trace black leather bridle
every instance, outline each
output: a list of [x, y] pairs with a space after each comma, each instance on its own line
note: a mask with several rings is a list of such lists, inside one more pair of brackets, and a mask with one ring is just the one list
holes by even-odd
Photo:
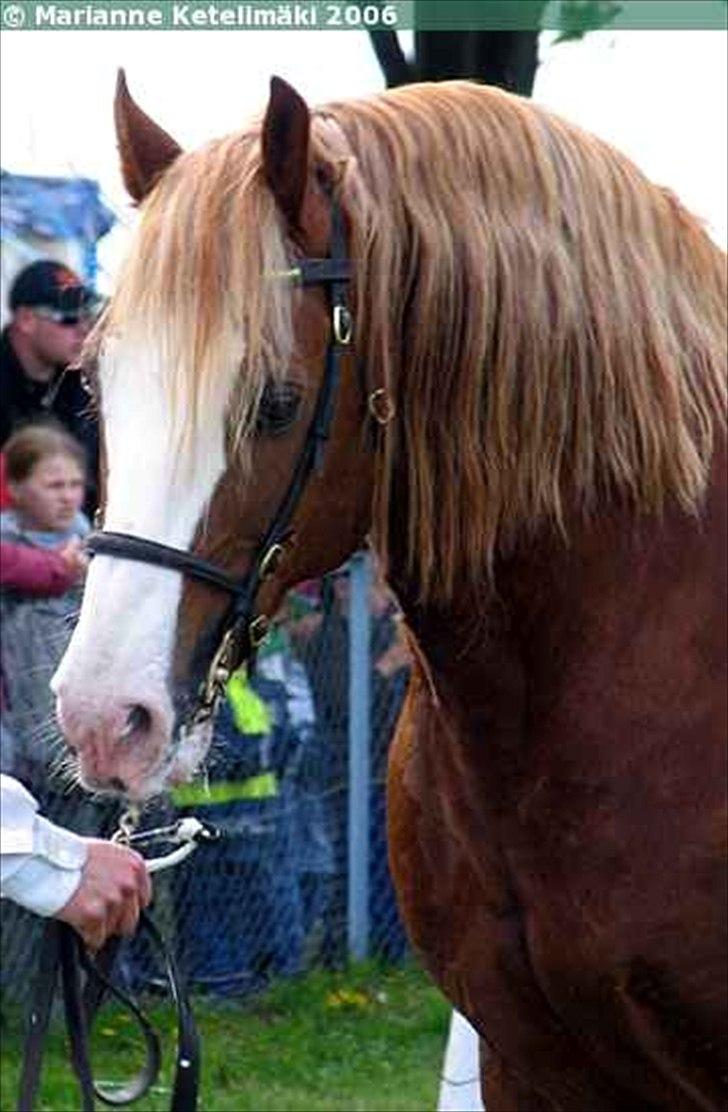
[[321, 285], [326, 289], [331, 316], [331, 333], [326, 353], [324, 371], [311, 422], [288, 488], [259, 545], [250, 569], [243, 578], [236, 578], [216, 565], [189, 552], [126, 533], [97, 530], [89, 535], [85, 544], [90, 553], [146, 563], [172, 569], [228, 593], [232, 602], [222, 619], [220, 641], [201, 689], [192, 725], [208, 718], [230, 675], [260, 644], [268, 631], [270, 620], [266, 615], [255, 615], [255, 602], [260, 585], [278, 566], [296, 509], [311, 475], [320, 464], [332, 424], [342, 356], [351, 344], [354, 324], [347, 303], [347, 284], [351, 276], [351, 265], [347, 253], [343, 214], [337, 201], [333, 199], [331, 210], [331, 233], [330, 252], [327, 258], [303, 258], [285, 276], [305, 287]]

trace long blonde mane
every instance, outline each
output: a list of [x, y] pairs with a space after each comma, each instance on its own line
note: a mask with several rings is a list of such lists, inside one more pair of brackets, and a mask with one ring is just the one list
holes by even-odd
[[364, 102], [336, 104], [325, 111], [337, 127], [320, 127], [322, 152], [341, 157], [335, 135], [342, 132], [356, 160], [350, 171], [361, 297], [359, 328], [368, 365], [377, 368], [394, 389], [400, 416], [388, 447], [388, 465], [379, 491], [377, 525], [385, 533], [397, 460], [406, 466], [410, 565], [426, 594], [451, 598], [459, 576], [481, 577], [500, 543], [549, 518], [562, 525], [571, 509], [590, 511], [618, 492], [642, 509], [658, 512], [668, 496], [694, 510], [705, 487], [716, 422], [725, 419], [725, 258], [672, 195], [648, 182], [635, 166], [611, 147], [520, 98], [462, 81], [432, 86], [409, 86]]
[[[669, 498], [695, 512], [706, 484], [716, 430], [725, 420], [726, 259], [672, 194], [650, 183], [630, 161], [604, 143], [522, 99], [464, 82], [406, 87], [364, 100], [331, 104], [313, 114], [313, 155], [338, 167], [340, 195], [351, 224], [359, 355], [374, 376], [391, 386], [398, 416], [389, 430], [377, 492], [375, 526], [380, 545], [385, 548], [395, 474], [406, 477], [410, 568], [426, 597], [451, 598], [461, 577], [481, 578], [500, 546], [547, 519], [564, 529], [573, 512], [588, 513], [616, 496], [641, 511], [659, 512]], [[281, 219], [262, 180], [257, 127], [178, 160], [147, 202], [139, 243], [113, 305], [112, 317], [168, 330], [165, 342], [175, 349], [175, 384], [193, 420], [215, 375], [239, 376], [240, 419], [248, 422], [261, 387], [263, 367], [285, 366], [291, 347], [291, 292], [263, 277], [285, 266], [290, 253]]]

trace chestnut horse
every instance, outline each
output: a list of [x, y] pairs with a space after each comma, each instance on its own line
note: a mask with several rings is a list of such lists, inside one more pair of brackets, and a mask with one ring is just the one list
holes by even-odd
[[116, 120], [124, 179], [142, 212], [134, 247], [86, 356], [103, 423], [105, 512], [74, 638], [54, 680], [60, 721], [86, 785], [142, 799], [194, 771], [204, 752], [218, 687], [260, 636], [288, 586], [338, 565], [369, 536], [405, 614], [417, 663], [390, 760], [389, 833], [393, 874], [412, 941], [437, 983], [485, 1038], [484, 1076], [487, 1110], [720, 1109], [725, 1101], [726, 894], [725, 889], [725, 260], [694, 218], [611, 147], [522, 99], [464, 82], [412, 86], [310, 112], [294, 89], [274, 78], [267, 112], [247, 130], [187, 154], [133, 102], [120, 76]]

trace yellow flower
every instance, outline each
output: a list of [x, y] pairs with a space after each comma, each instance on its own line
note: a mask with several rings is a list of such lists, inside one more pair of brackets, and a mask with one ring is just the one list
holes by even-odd
[[326, 1002], [327, 1006], [333, 1008], [337, 1007], [366, 1008], [370, 1005], [370, 1000], [366, 994], [358, 990], [348, 989], [344, 988], [328, 994]]

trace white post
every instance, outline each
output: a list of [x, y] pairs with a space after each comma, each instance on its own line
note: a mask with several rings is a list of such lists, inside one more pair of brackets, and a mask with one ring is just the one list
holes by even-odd
[[453, 1009], [446, 1049], [442, 1074], [438, 1106], [438, 1112], [486, 1112], [481, 1096], [479, 1038], [476, 1031], [460, 1013]]
[[369, 556], [359, 552], [352, 559], [350, 565], [349, 658], [349, 739], [348, 848], [348, 950], [351, 957], [360, 961], [368, 957], [369, 939], [369, 817], [371, 732], [370, 728], [371, 690], [370, 624], [369, 591], [371, 572]]

